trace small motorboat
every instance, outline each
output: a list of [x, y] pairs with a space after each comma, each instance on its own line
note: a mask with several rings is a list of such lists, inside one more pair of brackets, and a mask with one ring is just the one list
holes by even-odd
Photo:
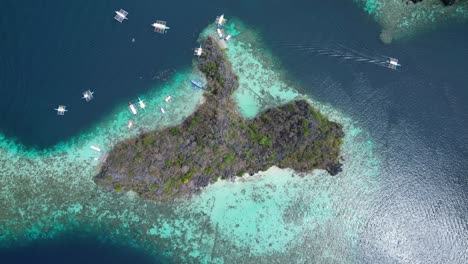
[[200, 81], [195, 80], [191, 80], [191, 84], [196, 87], [200, 89], [204, 89], [204, 87]]
[[133, 103], [131, 102], [129, 102], [129, 109], [130, 111], [133, 115], [137, 115], [137, 110]]

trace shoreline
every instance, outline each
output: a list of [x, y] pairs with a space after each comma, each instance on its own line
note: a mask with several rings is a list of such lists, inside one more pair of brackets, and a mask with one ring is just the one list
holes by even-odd
[[229, 61], [215, 38], [209, 37], [204, 43], [205, 53], [199, 61], [198, 68], [204, 73], [207, 80], [206, 89], [200, 100], [205, 98], [206, 102], [198, 107], [181, 125], [150, 132], [117, 144], [110, 153], [108, 161], [95, 178], [95, 182], [106, 189], [118, 192], [135, 191], [143, 198], [167, 200], [182, 196], [190, 196], [219, 178], [226, 179], [247, 173], [251, 175], [273, 166], [284, 168], [291, 168], [299, 172], [307, 172], [317, 168], [325, 169], [333, 176], [341, 171], [339, 160], [339, 149], [344, 135], [339, 124], [329, 121], [304, 100], [295, 100], [284, 105], [266, 110], [251, 120], [242, 118], [234, 101], [231, 97], [234, 91], [238, 89], [238, 78], [233, 72]]

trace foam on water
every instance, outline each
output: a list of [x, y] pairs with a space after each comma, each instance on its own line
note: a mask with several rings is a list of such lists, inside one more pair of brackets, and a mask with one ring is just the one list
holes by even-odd
[[[94, 153], [88, 146], [97, 145], [107, 152], [117, 142], [147, 130], [173, 125], [181, 121], [194, 110], [201, 97], [201, 91], [190, 88], [189, 81], [196, 72], [189, 71], [176, 75], [170, 83], [145, 96], [148, 107], [135, 118], [129, 114], [126, 103], [117, 107], [117, 111], [98, 124], [92, 131], [63, 143], [50, 150], [40, 152], [26, 149], [5, 138], [1, 138], [0, 177], [0, 242], [4, 247], [39, 239], [51, 239], [64, 232], [99, 232], [104, 240], [142, 248], [155, 254], [160, 253], [176, 261], [210, 263], [253, 262], [308, 262], [349, 263], [355, 258], [360, 234], [368, 217], [366, 208], [370, 206], [378, 186], [377, 177], [380, 172], [380, 162], [374, 152], [374, 144], [367, 133], [354, 121], [342, 113], [303, 94], [289, 82], [271, 55], [261, 47], [260, 37], [237, 20], [225, 29], [235, 37], [229, 41], [227, 54], [240, 78], [240, 87], [233, 95], [243, 115], [250, 118], [266, 108], [279, 105], [298, 98], [305, 98], [332, 120], [342, 123], [346, 134], [343, 145], [344, 171], [334, 178], [323, 171], [317, 170], [312, 173], [299, 175], [295, 172], [274, 167], [250, 177], [239, 178], [232, 182], [220, 181], [209, 186], [199, 195], [187, 200], [164, 203], [140, 200], [134, 193], [112, 193], [100, 190], [91, 179], [100, 166], [92, 160]], [[129, 118], [135, 120], [135, 130], [127, 131], [126, 124]], [[212, 25], [201, 34], [201, 38], [214, 31]], [[162, 101], [169, 93], [174, 100], [169, 104]], [[166, 114], [159, 113], [159, 106], [164, 106]]]
[[382, 25], [382, 32], [380, 36], [381, 40], [386, 43], [390, 43], [394, 39], [399, 39], [403, 37], [411, 36], [416, 33], [433, 27], [449, 19], [459, 18], [464, 20], [468, 19], [468, 1], [461, 1], [454, 5], [450, 6], [444, 6], [440, 0], [425, 0], [416, 4], [410, 1], [394, 0], [353, 0], [362, 4], [365, 11], [376, 19]]

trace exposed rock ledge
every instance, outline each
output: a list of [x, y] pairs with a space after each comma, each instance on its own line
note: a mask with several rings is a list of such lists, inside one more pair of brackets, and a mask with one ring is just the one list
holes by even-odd
[[198, 67], [205, 74], [208, 81], [205, 102], [199, 106], [197, 110], [180, 125], [162, 130], [150, 132], [117, 144], [110, 153], [106, 163], [95, 178], [97, 184], [110, 190], [121, 191], [134, 191], [144, 198], [165, 200], [190, 195], [220, 178], [227, 179], [247, 173], [251, 174], [267, 169], [273, 165], [283, 168], [291, 168], [299, 172], [306, 172], [318, 168], [325, 169], [333, 176], [342, 170], [339, 161], [339, 152], [343, 134], [341, 125], [329, 121], [304, 100], [295, 101], [280, 107], [268, 110], [251, 120], [247, 120], [241, 117], [231, 96], [232, 92], [238, 87], [238, 78], [232, 71], [230, 63], [214, 39], [208, 38], [204, 45], [206, 52], [199, 62]]
[[[460, 0], [440, 0], [443, 4], [447, 6], [448, 5], [452, 5], [458, 2]], [[408, 1], [406, 2], [411, 1], [415, 3], [423, 1], [424, 0], [406, 0]]]

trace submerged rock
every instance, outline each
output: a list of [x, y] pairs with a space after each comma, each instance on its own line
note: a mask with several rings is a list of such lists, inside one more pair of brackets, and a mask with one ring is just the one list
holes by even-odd
[[[459, 1], [460, 0], [439, 0], [445, 5], [452, 5]], [[422, 1], [424, 0], [408, 0], [411, 1], [414, 3], [417, 3]]]
[[208, 38], [204, 46], [206, 51], [199, 61], [198, 67], [206, 76], [207, 81], [204, 103], [199, 106], [197, 110], [180, 125], [158, 131], [153, 131], [117, 144], [110, 153], [106, 163], [95, 178], [97, 184], [110, 190], [121, 191], [133, 191], [147, 199], [169, 199], [192, 194], [220, 178], [224, 179], [265, 170], [272, 166], [283, 168], [291, 168], [299, 172], [308, 172], [316, 168], [325, 169], [333, 176], [340, 172], [339, 153], [341, 142], [344, 135], [341, 125], [328, 120], [304, 100], [295, 101], [277, 108], [269, 109], [250, 121], [242, 118], [231, 95], [238, 86], [238, 78], [233, 72], [229, 61], [214, 39]]

